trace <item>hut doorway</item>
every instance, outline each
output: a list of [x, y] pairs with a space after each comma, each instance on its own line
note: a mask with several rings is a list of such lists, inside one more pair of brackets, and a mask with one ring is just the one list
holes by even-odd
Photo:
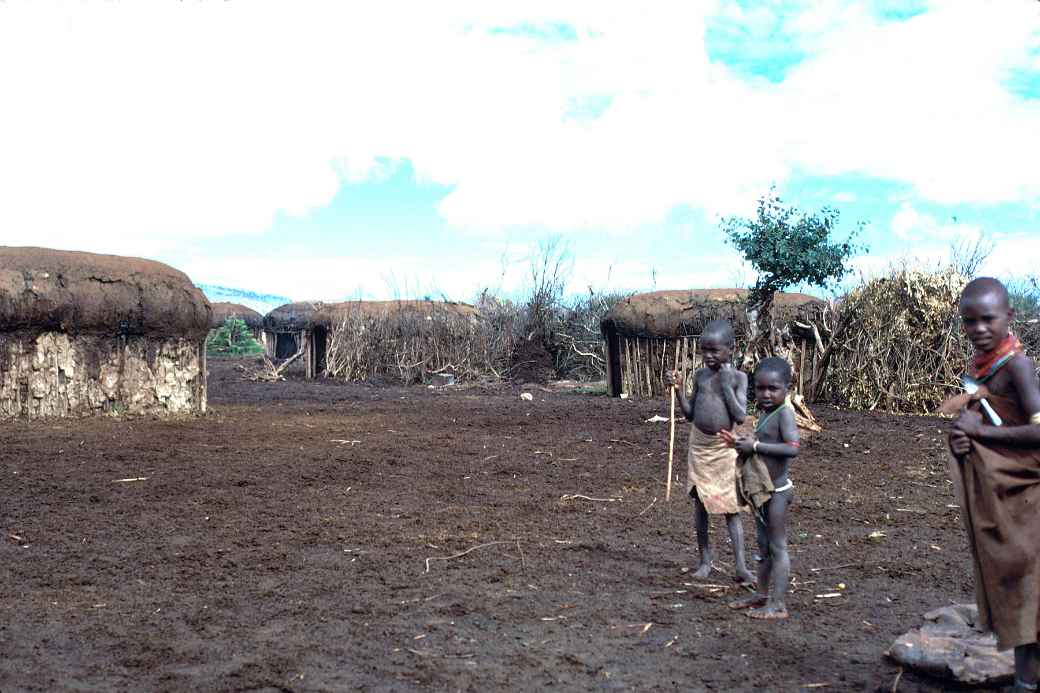
[[315, 368], [314, 377], [325, 373], [327, 364], [327, 352], [328, 330], [325, 326], [319, 325], [314, 327], [312, 335], [313, 361]]
[[277, 333], [276, 337], [275, 354], [275, 359], [285, 359], [290, 358], [296, 354], [298, 350], [298, 341], [296, 333]]

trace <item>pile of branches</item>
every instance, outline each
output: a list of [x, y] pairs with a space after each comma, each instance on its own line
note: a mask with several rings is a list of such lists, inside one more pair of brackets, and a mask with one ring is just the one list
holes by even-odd
[[606, 345], [603, 339], [600, 324], [605, 315], [621, 300], [629, 295], [624, 293], [597, 293], [590, 288], [589, 293], [556, 308], [548, 325], [549, 350], [553, 357], [557, 378], [581, 381], [596, 381], [606, 378]]
[[958, 310], [958, 299], [966, 280], [957, 270], [949, 268], [934, 272], [900, 269], [885, 277], [870, 280], [844, 297], [838, 305], [838, 321], [848, 326], [828, 348], [830, 357], [823, 386], [833, 403], [849, 408], [923, 414], [933, 412], [944, 399], [958, 390], [960, 377], [971, 355], [971, 346], [962, 333]]
[[477, 318], [435, 308], [421, 311], [404, 308], [398, 311], [376, 314], [350, 313], [329, 331], [326, 353], [326, 374], [330, 377], [352, 381], [383, 379], [404, 384], [425, 383], [435, 374], [450, 373], [459, 382], [499, 378], [508, 367], [513, 344], [512, 331], [504, 328], [499, 317]]

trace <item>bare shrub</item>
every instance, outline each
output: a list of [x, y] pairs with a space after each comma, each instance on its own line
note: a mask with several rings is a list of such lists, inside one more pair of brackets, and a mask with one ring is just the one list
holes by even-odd
[[617, 303], [631, 294], [620, 292], [598, 293], [590, 287], [588, 294], [576, 297], [557, 308], [550, 326], [552, 348], [557, 376], [566, 379], [582, 381], [600, 380], [606, 378], [606, 344], [603, 338], [600, 325], [604, 317]]

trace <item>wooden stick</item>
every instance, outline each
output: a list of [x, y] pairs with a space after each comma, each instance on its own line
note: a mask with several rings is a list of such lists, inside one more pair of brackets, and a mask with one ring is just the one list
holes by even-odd
[[666, 502], [670, 501], [673, 469], [674, 440], [675, 438], [675, 405], [676, 399], [675, 388], [671, 386], [670, 391], [671, 395], [670, 400], [670, 432], [667, 479], [666, 492]]
[[430, 572], [430, 561], [436, 560], [447, 561], [462, 557], [476, 550], [487, 547], [497, 545], [512, 544], [512, 541], [495, 541], [475, 546], [454, 555], [441, 557], [430, 557], [426, 559], [426, 572]]

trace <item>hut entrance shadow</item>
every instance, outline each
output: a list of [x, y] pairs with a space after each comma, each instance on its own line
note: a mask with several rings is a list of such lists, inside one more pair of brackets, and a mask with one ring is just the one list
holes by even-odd
[[325, 373], [327, 366], [327, 353], [328, 331], [327, 327], [319, 325], [314, 327], [312, 337], [312, 347], [314, 351], [312, 361], [315, 365], [314, 376]]
[[296, 354], [299, 348], [296, 333], [277, 333], [276, 337], [275, 354], [275, 359], [285, 359], [290, 358]]

